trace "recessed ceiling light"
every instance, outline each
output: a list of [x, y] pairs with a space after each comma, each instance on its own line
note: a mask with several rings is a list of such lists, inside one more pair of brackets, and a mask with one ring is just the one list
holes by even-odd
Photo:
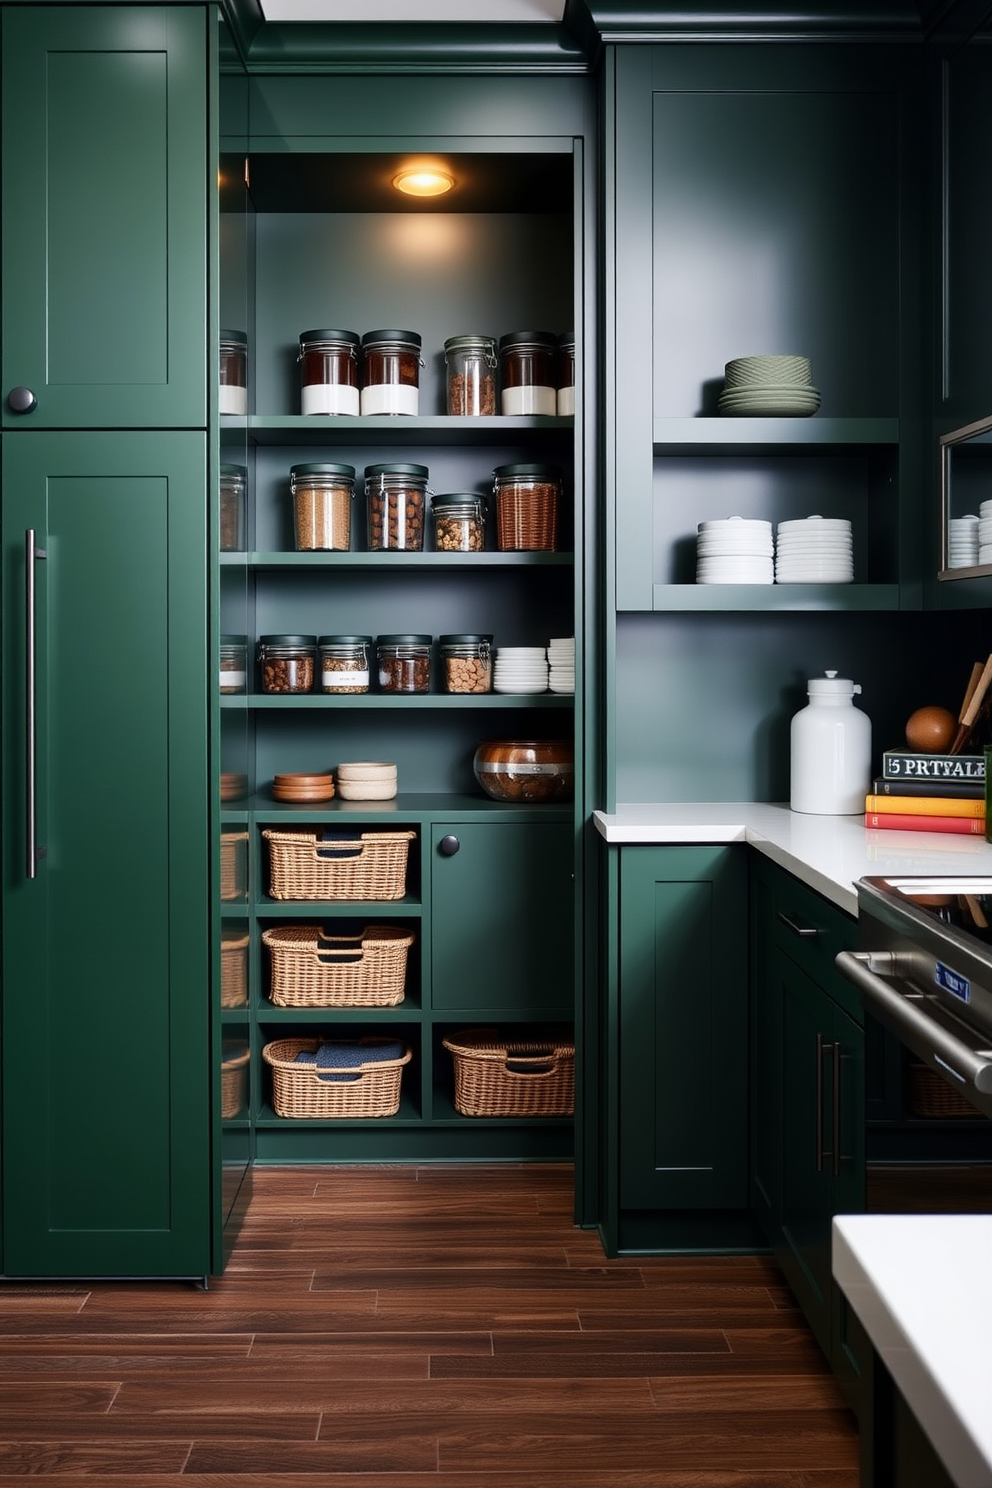
[[260, 0], [266, 21], [400, 23], [561, 23], [566, 0]]
[[448, 172], [434, 166], [411, 166], [403, 169], [394, 176], [392, 183], [396, 189], [406, 194], [419, 197], [432, 197], [441, 195], [452, 189], [454, 182], [453, 176]]

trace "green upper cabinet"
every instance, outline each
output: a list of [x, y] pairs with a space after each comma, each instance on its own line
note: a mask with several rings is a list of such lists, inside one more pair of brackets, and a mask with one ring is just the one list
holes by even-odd
[[115, 7], [9, 7], [2, 14], [3, 151], [2, 419], [4, 427], [205, 427], [207, 419], [206, 267], [207, 263], [207, 15], [205, 6]]

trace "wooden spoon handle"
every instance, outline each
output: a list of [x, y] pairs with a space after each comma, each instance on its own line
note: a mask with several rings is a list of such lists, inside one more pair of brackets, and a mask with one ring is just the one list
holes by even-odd
[[958, 716], [958, 722], [963, 723], [967, 709], [983, 672], [983, 666], [981, 662], [976, 662], [973, 666]]
[[952, 755], [958, 754], [967, 742], [992, 679], [992, 655], [990, 655], [984, 666], [961, 718], [957, 734], [948, 752]]

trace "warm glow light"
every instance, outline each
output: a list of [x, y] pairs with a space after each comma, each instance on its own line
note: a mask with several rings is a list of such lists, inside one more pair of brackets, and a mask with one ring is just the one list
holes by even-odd
[[454, 178], [446, 172], [434, 167], [411, 167], [400, 171], [393, 179], [393, 186], [406, 194], [422, 197], [434, 197], [445, 193], [454, 187]]

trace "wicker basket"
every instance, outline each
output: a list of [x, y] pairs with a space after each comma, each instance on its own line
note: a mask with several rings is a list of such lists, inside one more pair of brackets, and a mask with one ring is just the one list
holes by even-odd
[[265, 829], [262, 835], [268, 841], [270, 854], [270, 893], [273, 898], [283, 900], [394, 900], [404, 896], [409, 842], [416, 836], [415, 831], [347, 833], [333, 838], [319, 838], [315, 832], [293, 832]]
[[452, 1053], [454, 1068], [454, 1105], [459, 1114], [470, 1116], [568, 1116], [574, 1112], [574, 1044], [556, 1039], [508, 1039], [489, 1027], [462, 1031], [442, 1040], [444, 1047]]
[[[296, 1063], [296, 1056], [303, 1051], [316, 1053], [321, 1040], [300, 1038], [273, 1041], [263, 1048], [263, 1059], [272, 1069], [272, 1106], [277, 1115], [296, 1119], [365, 1118], [395, 1115], [399, 1107], [402, 1071], [413, 1055], [408, 1047], [399, 1059], [368, 1062], [357, 1069], [353, 1067], [338, 1072], [349, 1077], [338, 1082], [325, 1077], [336, 1071]], [[355, 1041], [360, 1044], [378, 1044], [395, 1041], [378, 1038], [367, 1038]]]
[[271, 1001], [278, 1006], [344, 1007], [349, 1006], [394, 1006], [403, 1001], [408, 950], [415, 936], [399, 927], [373, 925], [352, 936], [326, 936], [317, 925], [285, 925], [266, 930], [261, 937], [271, 952]]
[[247, 892], [247, 849], [248, 831], [226, 832], [221, 835], [220, 856], [220, 887], [221, 899], [225, 901], [244, 900]]
[[248, 1048], [224, 1052], [221, 1070], [221, 1119], [230, 1119], [238, 1115], [247, 1105], [248, 1066], [250, 1054]]
[[526, 550], [555, 551], [557, 531], [557, 492], [548, 485], [542, 484], [538, 489], [501, 489], [496, 494], [497, 547], [503, 551]]
[[934, 1119], [977, 1119], [976, 1108], [934, 1070], [922, 1063], [910, 1062], [907, 1067], [907, 1102], [910, 1112], [915, 1116]]
[[248, 1001], [247, 980], [249, 934], [236, 932], [232, 934], [222, 933], [220, 1000], [222, 1008], [243, 1007]]

